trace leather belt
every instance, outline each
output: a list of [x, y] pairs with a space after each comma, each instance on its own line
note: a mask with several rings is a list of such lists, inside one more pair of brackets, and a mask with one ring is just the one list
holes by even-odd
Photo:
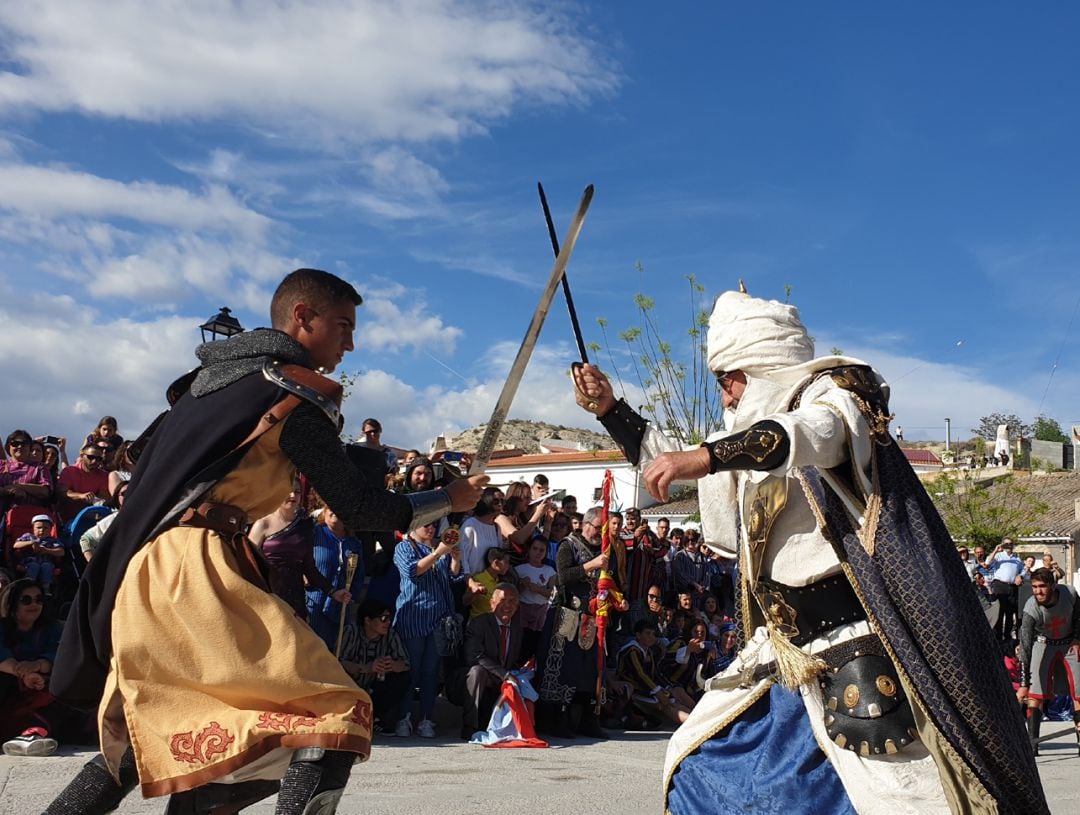
[[203, 502], [184, 510], [177, 525], [207, 529], [218, 532], [227, 538], [244, 534], [248, 526], [248, 520], [246, 512], [236, 506], [215, 502]]
[[797, 630], [790, 642], [801, 647], [823, 633], [840, 625], [866, 619], [863, 608], [845, 575], [839, 574], [805, 586], [793, 587], [763, 578], [758, 579], [755, 593], [767, 615], [772, 607], [778, 606], [784, 622]]

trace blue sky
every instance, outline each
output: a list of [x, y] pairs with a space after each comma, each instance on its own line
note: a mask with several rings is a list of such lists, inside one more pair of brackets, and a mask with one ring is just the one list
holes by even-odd
[[[361, 375], [346, 408], [350, 431], [368, 414], [382, 417], [388, 443], [425, 446], [439, 433], [486, 421], [552, 262], [534, 185], [543, 180], [561, 232], [588, 182], [598, 190], [569, 272], [588, 339], [598, 339], [597, 315], [617, 331], [634, 323], [633, 293], [647, 291], [677, 344], [686, 327], [685, 274], [695, 274], [712, 296], [744, 279], [754, 295], [782, 298], [787, 284], [822, 354], [835, 345], [876, 365], [894, 385], [893, 407], [909, 438], [942, 437], [945, 415], [962, 438], [982, 414], [998, 411], [1080, 424], [1077, 307], [1080, 56], [1075, 47], [1080, 12], [1065, 4], [1044, 4], [1035, 12], [1002, 4], [752, 4], [441, 2], [124, 3], [87, 0], [78, 4], [21, 1], [0, 6], [0, 361], [8, 383], [0, 397], [3, 426], [78, 435], [109, 412], [132, 434], [156, 415], [165, 383], [192, 364], [198, 324], [227, 304], [247, 327], [264, 324], [269, 294], [280, 275], [302, 264], [326, 268], [352, 279], [365, 295], [357, 349], [342, 366]], [[512, 415], [591, 427], [574, 405], [564, 372], [575, 351], [562, 303], [555, 306]]]

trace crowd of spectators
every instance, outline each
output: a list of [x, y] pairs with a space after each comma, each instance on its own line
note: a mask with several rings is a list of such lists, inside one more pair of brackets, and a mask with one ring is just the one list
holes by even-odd
[[59, 640], [60, 622], [75, 593], [79, 577], [123, 501], [133, 466], [129, 453], [130, 444], [119, 435], [116, 418], [105, 415], [83, 439], [74, 462], [69, 462], [67, 439], [52, 435], [34, 436], [20, 428], [6, 435], [0, 460], [0, 527], [3, 543], [0, 558], [0, 738], [5, 753], [19, 755], [49, 755], [61, 740], [94, 741], [92, 718], [63, 705], [48, 693], [48, 681]]

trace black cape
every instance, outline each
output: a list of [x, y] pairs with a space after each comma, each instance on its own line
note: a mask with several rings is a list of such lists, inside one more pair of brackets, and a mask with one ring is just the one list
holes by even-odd
[[[141, 455], [129, 488], [123, 509], [107, 531], [86, 570], [67, 620], [50, 681], [50, 691], [65, 703], [88, 709], [96, 707], [102, 697], [112, 651], [111, 620], [116, 595], [129, 563], [156, 530], [176, 520], [183, 508], [177, 506], [188, 482], [201, 473], [206, 475], [207, 487], [230, 470], [244, 453], [234, 449], [249, 435], [267, 409], [286, 394], [259, 373], [249, 374], [233, 384], [197, 398], [188, 393], [182, 396], [158, 426]], [[188, 503], [199, 495], [190, 494]]]
[[872, 555], [864, 547], [842, 502], [814, 467], [803, 468], [801, 474], [814, 503], [826, 521], [823, 531], [845, 563], [863, 606], [903, 671], [908, 675], [932, 722], [998, 803], [1000, 814], [1031, 815], [1049, 812], [1031, 748], [998, 645], [943, 521], [901, 450], [890, 438], [885, 444], [874, 444], [881, 503]]

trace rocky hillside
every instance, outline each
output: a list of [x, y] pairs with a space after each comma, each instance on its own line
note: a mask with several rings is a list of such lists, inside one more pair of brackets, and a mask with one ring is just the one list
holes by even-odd
[[[615, 447], [609, 436], [602, 432], [532, 421], [511, 419], [506, 422], [501, 431], [497, 447], [501, 449], [518, 448], [528, 453], [540, 453], [540, 440], [549, 440], [554, 444], [571, 448], [582, 445], [584, 449], [611, 449]], [[466, 451], [476, 451], [487, 427], [486, 423], [468, 429], [455, 436], [446, 438], [447, 449]]]

